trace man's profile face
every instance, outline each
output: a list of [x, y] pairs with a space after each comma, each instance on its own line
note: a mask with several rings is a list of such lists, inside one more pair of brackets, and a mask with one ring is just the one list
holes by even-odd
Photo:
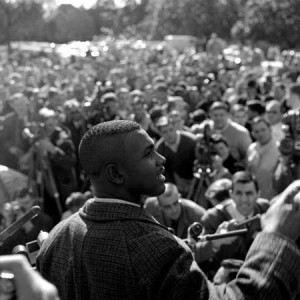
[[120, 162], [121, 167], [123, 168], [125, 180], [124, 185], [125, 189], [133, 196], [138, 197], [141, 195], [154, 196], [160, 195], [164, 192], [165, 188], [164, 182], [165, 178], [163, 175], [165, 158], [156, 152], [154, 148], [154, 142], [144, 130], [140, 129], [127, 134], [125, 138], [124, 153]]
[[236, 207], [239, 212], [240, 213], [245, 216], [248, 216], [252, 214], [254, 210], [254, 206], [258, 197], [259, 197], [259, 194], [256, 189], [253, 181], [245, 183], [235, 183], [231, 192], [230, 193], [231, 197], [235, 203]]
[[222, 109], [216, 109], [210, 112], [210, 116], [214, 123], [214, 127], [217, 129], [222, 129], [227, 125], [228, 119], [228, 114], [226, 110]]
[[176, 220], [180, 217], [181, 211], [181, 207], [180, 203], [179, 196], [178, 192], [174, 191], [172, 193], [164, 194], [158, 197], [159, 204], [161, 208], [167, 217], [172, 220]]

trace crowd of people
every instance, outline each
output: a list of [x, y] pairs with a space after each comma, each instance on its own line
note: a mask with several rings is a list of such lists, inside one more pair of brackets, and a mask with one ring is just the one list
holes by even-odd
[[[284, 242], [268, 233], [282, 233], [280, 225], [275, 229], [266, 221], [261, 223], [261, 216], [266, 214], [272, 220], [280, 213], [271, 209], [274, 204], [285, 205], [284, 193], [299, 176], [300, 159], [300, 84], [298, 80], [300, 69], [298, 57], [277, 52], [276, 59], [282, 63], [282, 68], [266, 67], [261, 63], [269, 61], [259, 48], [239, 46], [239, 60], [230, 60], [224, 55], [223, 46], [214, 34], [203, 51], [153, 48], [134, 49], [129, 47], [118, 49], [113, 47], [99, 56], [62, 58], [54, 53], [18, 53], [8, 62], [3, 63], [0, 70], [0, 163], [28, 176], [28, 186], [24, 189], [15, 188], [15, 196], [9, 202], [1, 203], [1, 230], [7, 228], [34, 205], [42, 207], [41, 213], [4, 241], [0, 247], [0, 254], [10, 254], [16, 245], [25, 244], [35, 239], [40, 231], [51, 232], [38, 257], [37, 266], [43, 276], [57, 287], [61, 299], [83, 299], [85, 283], [88, 288], [89, 299], [98, 299], [97, 288], [103, 293], [103, 299], [119, 299], [126, 295], [131, 299], [178, 299], [190, 288], [193, 295], [212, 293], [221, 296], [221, 290], [212, 290], [205, 277], [217, 284], [230, 282], [239, 271], [245, 276], [251, 271], [251, 262], [257, 250], [276, 242], [283, 250]], [[194, 239], [189, 234], [190, 226], [198, 221], [202, 226], [201, 235], [212, 235], [243, 228], [248, 230], [244, 235], [205, 241]], [[236, 286], [232, 285], [227, 291], [239, 299], [239, 293], [246, 293], [248, 286], [241, 278]], [[118, 256], [117, 251], [123, 251], [122, 266], [110, 265], [109, 254]], [[185, 242], [179, 246], [166, 245], [170, 232]], [[121, 279], [112, 284], [113, 267], [120, 268], [119, 277], [128, 276], [120, 287]], [[177, 276], [183, 276], [188, 283], [178, 283], [178, 289], [171, 288], [172, 278], [178, 280]], [[146, 245], [154, 252], [153, 257], [148, 259], [138, 256], [146, 252]], [[106, 279], [97, 274], [98, 264], [107, 271]], [[139, 278], [134, 296], [130, 297], [135, 276]], [[127, 224], [126, 216], [133, 222], [146, 222], [137, 227]], [[72, 261], [61, 262], [68, 251], [72, 252]], [[87, 242], [93, 249], [83, 250], [82, 241], [86, 238]], [[124, 225], [114, 223], [112, 235], [111, 222], [124, 218]], [[285, 230], [283, 234], [297, 241], [298, 234], [291, 236]], [[116, 250], [113, 245], [118, 235], [121, 240]], [[74, 285], [74, 278], [84, 281], [81, 285]], [[197, 288], [192, 282], [197, 279], [202, 287]], [[187, 268], [196, 268], [194, 273], [188, 273]], [[143, 207], [143, 214], [133, 206]], [[96, 255], [107, 257], [106, 263]], [[150, 166], [150, 160], [155, 161], [155, 168]], [[288, 251], [297, 252], [290, 244]], [[82, 259], [80, 266], [76, 266], [77, 259]], [[187, 264], [180, 267], [180, 258]], [[165, 238], [153, 238], [154, 233]], [[113, 206], [107, 204], [108, 199], [113, 202]], [[161, 265], [154, 268], [153, 261]], [[153, 223], [152, 216], [160, 223]], [[100, 124], [112, 124], [108, 128]], [[149, 241], [143, 235], [147, 231]], [[133, 261], [130, 269], [127, 261]], [[101, 250], [93, 252], [98, 245]], [[92, 228], [87, 233], [85, 226]], [[153, 182], [153, 176], [160, 184]], [[167, 227], [167, 233], [161, 231]]]

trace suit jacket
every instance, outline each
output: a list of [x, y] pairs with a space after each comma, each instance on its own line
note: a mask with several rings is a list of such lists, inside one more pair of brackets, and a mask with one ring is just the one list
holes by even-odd
[[37, 268], [45, 278], [56, 285], [61, 300], [68, 299], [73, 300], [104, 299], [139, 299], [226, 299], [291, 299], [292, 295], [300, 290], [299, 282], [300, 266], [300, 252], [294, 244], [275, 234], [263, 233], [256, 239], [236, 280], [225, 286], [215, 286], [210, 283], [197, 265], [190, 250], [185, 243], [171, 234], [163, 227], [155, 221], [151, 215], [141, 208], [125, 204], [113, 203], [99, 203], [89, 200], [79, 212], [57, 225], [50, 233], [49, 237], [43, 244], [37, 258]]

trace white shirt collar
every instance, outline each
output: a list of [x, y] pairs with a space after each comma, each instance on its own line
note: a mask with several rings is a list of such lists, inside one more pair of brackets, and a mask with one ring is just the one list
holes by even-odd
[[228, 213], [229, 213], [233, 220], [234, 219], [238, 221], [241, 221], [247, 218], [248, 218], [252, 217], [254, 213], [253, 212], [249, 215], [247, 217], [243, 215], [237, 210], [235, 202], [231, 199], [230, 204], [231, 205], [226, 206], [226, 209]]
[[119, 199], [111, 198], [102, 198], [94, 197], [94, 202], [101, 203], [110, 203], [110, 204], [114, 203], [130, 205], [135, 206], [140, 208], [142, 207], [138, 204], [131, 202]]

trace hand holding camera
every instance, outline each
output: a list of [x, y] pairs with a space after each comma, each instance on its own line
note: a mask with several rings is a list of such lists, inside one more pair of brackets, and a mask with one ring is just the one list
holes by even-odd
[[16, 300], [59, 300], [58, 293], [56, 287], [41, 277], [41, 276], [37, 271], [33, 270], [31, 266], [24, 256], [20, 255], [7, 255], [3, 256], [0, 256], [0, 261], [1, 283], [1, 287], [5, 284], [6, 290], [1, 289], [0, 299], [12, 299], [16, 296]]

